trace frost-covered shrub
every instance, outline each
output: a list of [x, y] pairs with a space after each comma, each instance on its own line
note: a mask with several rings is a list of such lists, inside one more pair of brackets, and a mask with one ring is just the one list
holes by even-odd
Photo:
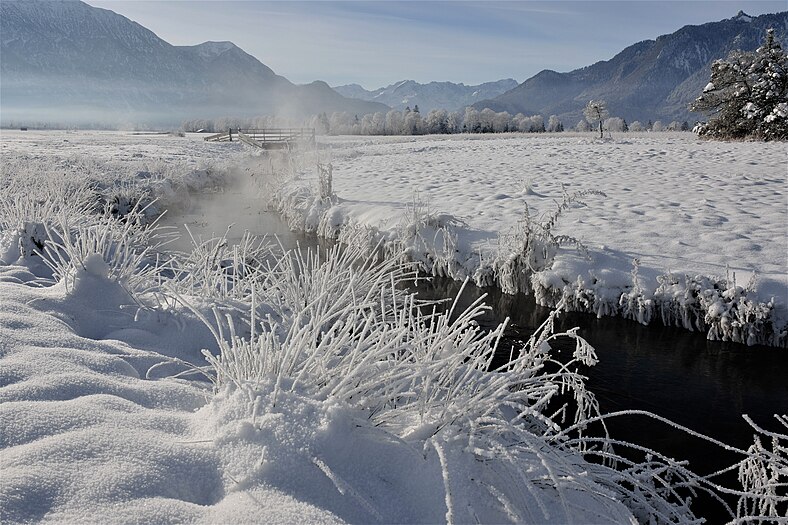
[[456, 229], [466, 226], [464, 222], [450, 214], [431, 212], [427, 204], [414, 195], [413, 201], [406, 206], [406, 211], [398, 227], [394, 238], [387, 248], [389, 254], [402, 253], [412, 261], [422, 271], [433, 276], [452, 276], [456, 280], [464, 271], [457, 259], [457, 236]]
[[331, 163], [325, 165], [318, 163], [317, 168], [318, 173], [319, 193], [321, 199], [329, 199], [334, 196], [333, 187], [333, 167]]
[[[774, 415], [784, 429], [784, 433], [767, 431], [761, 428], [745, 415], [745, 419], [757, 433], [754, 437], [754, 443], [747, 451], [747, 455], [738, 465], [738, 477], [742, 488], [736, 510], [737, 517], [740, 522], [761, 523], [778, 523], [785, 520], [788, 515], [788, 494], [785, 489], [788, 484], [788, 415]], [[771, 447], [763, 445], [763, 441], [770, 442]]]
[[258, 238], [246, 231], [237, 243], [228, 242], [229, 229], [220, 237], [204, 240], [195, 238], [187, 228], [192, 244], [190, 252], [176, 256], [171, 262], [172, 278], [169, 283], [170, 289], [180, 294], [209, 298], [217, 304], [223, 304], [231, 300], [246, 300], [253, 292], [255, 284], [265, 286], [265, 280], [261, 275], [272, 276], [275, 272], [267, 265], [276, 251], [275, 245], [271, 243], [265, 238]]
[[493, 264], [493, 271], [497, 277], [498, 284], [505, 293], [528, 293], [531, 288], [530, 284], [531, 276], [551, 267], [559, 248], [567, 244], [574, 244], [582, 253], [587, 254], [587, 250], [579, 240], [569, 235], [559, 235], [554, 232], [561, 215], [573, 206], [586, 204], [581, 199], [588, 195], [606, 196], [602, 192], [595, 190], [584, 190], [569, 194], [563, 186], [563, 199], [552, 213], [538, 217], [533, 216], [526, 203], [523, 217], [511, 233], [502, 237], [499, 243], [499, 253]]
[[48, 238], [47, 229], [55, 224], [61, 217], [73, 224], [86, 224], [94, 222], [97, 205], [95, 193], [88, 184], [75, 182], [66, 178], [37, 178], [13, 177], [9, 176], [0, 188], [0, 260], [7, 264], [13, 263], [20, 259], [27, 260], [42, 253]]
[[641, 285], [639, 275], [640, 260], [636, 258], [633, 260], [632, 279], [632, 285], [629, 290], [621, 294], [619, 301], [619, 305], [621, 308], [621, 315], [626, 318], [635, 320], [642, 324], [649, 324], [651, 320], [654, 311], [652, 299], [647, 299], [644, 295], [644, 290]]
[[754, 291], [754, 281], [743, 287], [737, 286], [734, 278], [719, 279], [702, 276], [687, 276], [679, 277], [671, 274], [667, 274], [658, 278], [660, 284], [655, 293], [654, 300], [663, 323], [706, 332], [709, 339], [736, 342], [749, 345], [764, 344], [775, 346], [782, 346], [786, 345], [785, 335], [775, 326], [774, 305], [772, 301], [764, 303], [757, 300]]

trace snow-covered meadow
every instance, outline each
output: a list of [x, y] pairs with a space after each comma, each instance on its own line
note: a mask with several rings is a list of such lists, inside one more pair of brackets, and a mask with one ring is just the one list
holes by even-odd
[[[502, 328], [485, 333], [472, 321], [479, 304], [455, 318], [418, 308], [400, 284], [412, 271], [403, 257], [374, 261], [377, 232], [390, 239], [389, 254], [399, 248], [426, 265], [441, 260], [438, 252], [420, 255], [418, 249], [457, 247], [443, 267], [477, 273], [470, 261], [497, 253], [498, 222], [520, 217], [510, 200], [531, 205], [561, 195], [557, 181], [526, 180], [516, 194], [493, 187], [494, 168], [507, 161], [506, 148], [532, 144], [523, 137], [468, 140], [426, 138], [413, 141], [331, 139], [331, 147], [299, 157], [268, 159], [237, 144], [205, 144], [201, 138], [118, 133], [4, 132], [0, 137], [0, 472], [0, 520], [4, 522], [464, 522], [577, 523], [694, 522], [686, 503], [694, 490], [728, 493], [737, 503], [730, 516], [784, 515], [787, 500], [778, 487], [786, 469], [785, 436], [767, 434], [748, 451], [739, 450], [740, 493], [694, 475], [683, 463], [587, 432], [598, 418], [595, 401], [574, 364], [593, 365], [595, 352], [579, 338], [571, 356], [554, 362], [549, 323], [495, 373], [488, 372]], [[259, 191], [261, 208], [274, 196], [294, 224], [338, 235], [350, 244], [320, 260], [297, 251], [284, 254], [264, 240], [241, 236], [235, 244], [216, 239], [196, 243], [188, 253], [172, 253], [160, 245], [170, 234], [150, 222], [165, 209], [177, 217], [188, 217], [193, 196], [234, 188]], [[474, 191], [482, 196], [473, 215], [458, 195], [474, 176], [459, 177], [443, 196], [412, 182], [434, 171], [453, 172], [463, 149], [505, 148], [464, 160], [489, 178]], [[591, 263], [563, 250], [556, 254], [552, 271]], [[580, 230], [570, 230], [594, 254], [624, 250], [611, 240], [603, 251]], [[571, 220], [605, 198], [588, 195], [589, 208], [570, 208], [561, 220]], [[414, 190], [431, 198], [430, 211], [413, 199]], [[567, 137], [571, 141], [593, 150], [594, 142], [583, 137]], [[381, 166], [369, 166], [369, 186], [361, 166], [380, 157]], [[618, 455], [633, 449], [641, 458], [634, 463]], [[778, 272], [762, 260], [759, 272]], [[333, 164], [315, 173], [314, 161]], [[648, 276], [649, 264], [641, 263], [640, 275]]]
[[[382, 231], [389, 239], [402, 238], [427, 271], [462, 279], [469, 275], [480, 285], [495, 283], [509, 291], [534, 291], [538, 302], [552, 307], [563, 298], [568, 307], [606, 315], [620, 314], [643, 322], [661, 318], [664, 322], [709, 333], [709, 338], [785, 346], [788, 297], [788, 146], [784, 143], [700, 141], [691, 133], [621, 133], [601, 142], [591, 134], [562, 133], [531, 135], [328, 138], [319, 160], [333, 165], [333, 189], [338, 197], [321, 222], [313, 211], [306, 222], [295, 211], [293, 223], [332, 236], [345, 224], [361, 224]], [[562, 212], [549, 233], [562, 245], [555, 260], [529, 262], [539, 273], [517, 281], [523, 270], [510, 262], [523, 251], [526, 207], [538, 230], [563, 201], [564, 195], [592, 191], [605, 195], [588, 194]], [[408, 239], [407, 224], [426, 219], [434, 227], [430, 233]], [[578, 251], [575, 244], [561, 235], [581, 242], [585, 248]], [[280, 206], [287, 215], [291, 204]]]

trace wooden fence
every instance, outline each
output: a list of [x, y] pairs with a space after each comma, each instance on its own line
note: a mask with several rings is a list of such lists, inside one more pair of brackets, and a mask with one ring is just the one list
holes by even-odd
[[258, 147], [265, 149], [284, 148], [290, 147], [296, 144], [314, 144], [315, 140], [315, 128], [270, 128], [268, 129], [229, 129], [228, 131], [208, 136], [204, 140], [208, 141], [225, 142], [240, 141]]

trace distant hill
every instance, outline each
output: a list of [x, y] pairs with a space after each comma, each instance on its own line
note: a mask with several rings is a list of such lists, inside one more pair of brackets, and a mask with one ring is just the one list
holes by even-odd
[[477, 109], [487, 108], [512, 113], [558, 115], [568, 125], [575, 125], [582, 117], [582, 109], [590, 99], [602, 99], [607, 102], [611, 115], [644, 122], [648, 120], [678, 121], [700, 119], [704, 117], [689, 112], [686, 106], [700, 94], [710, 77], [710, 65], [714, 60], [726, 57], [733, 49], [754, 50], [762, 43], [767, 28], [773, 27], [783, 45], [788, 44], [788, 12], [751, 17], [740, 11], [734, 18], [696, 26], [686, 26], [671, 34], [640, 42], [628, 47], [611, 59], [566, 73], [544, 70], [506, 93], [474, 104]]
[[13, 122], [53, 122], [75, 124], [98, 123], [112, 125], [132, 124], [177, 125], [184, 119], [279, 114], [294, 117], [322, 112], [344, 111], [361, 114], [390, 109], [386, 105], [342, 97], [322, 81], [298, 87], [230, 42], [207, 42], [193, 46], [172, 46], [142, 26], [112, 11], [96, 8], [75, 0], [1, 0], [0, 5], [0, 98], [3, 125]]
[[343, 96], [368, 101], [380, 102], [399, 110], [417, 105], [423, 114], [437, 108], [451, 110], [457, 110], [473, 104], [478, 101], [495, 97], [518, 86], [514, 79], [505, 79], [472, 86], [448, 82], [431, 82], [427, 84], [421, 84], [411, 80], [405, 80], [371, 92], [356, 84], [338, 86], [333, 89]]

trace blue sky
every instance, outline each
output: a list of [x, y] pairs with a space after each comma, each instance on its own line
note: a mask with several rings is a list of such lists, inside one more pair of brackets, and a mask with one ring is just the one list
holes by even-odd
[[788, 2], [783, 1], [605, 1], [591, 0], [579, 1], [475, 2], [367, 1], [266, 2], [251, 0], [86, 0], [91, 5], [113, 10], [143, 25], [173, 45], [193, 45], [208, 40], [230, 40], [281, 75], [298, 84], [320, 79], [332, 85], [358, 83], [370, 90], [408, 78], [421, 82], [445, 80], [473, 84], [505, 78], [523, 81], [543, 69], [566, 71], [608, 59], [630, 44], [674, 31], [685, 25], [703, 23], [733, 17], [740, 9], [752, 15], [788, 10]]

